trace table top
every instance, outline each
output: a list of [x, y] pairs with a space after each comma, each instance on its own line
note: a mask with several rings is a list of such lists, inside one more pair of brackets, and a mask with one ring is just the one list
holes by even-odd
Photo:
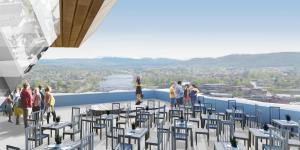
[[[235, 110], [235, 113], [240, 114], [244, 114], [243, 110]], [[230, 113], [229, 114], [233, 113], [233, 110], [231, 109], [226, 109], [226, 113]]]
[[201, 107], [199, 106], [204, 107], [204, 105], [202, 104], [196, 103], [192, 106], [197, 107]]
[[291, 121], [284, 120], [272, 119], [272, 122], [281, 126], [282, 127], [298, 127], [299, 125], [300, 124], [296, 122], [291, 120]]
[[[233, 150], [231, 144], [228, 142], [215, 142], [214, 147], [215, 150]], [[239, 150], [239, 148], [238, 148], [234, 150]]]
[[211, 116], [208, 115], [206, 116], [201, 118], [204, 120], [211, 120], [215, 121], [220, 120], [217, 115], [209, 115]]
[[58, 123], [53, 123], [42, 125], [41, 129], [42, 128], [43, 129], [47, 129], [56, 130], [64, 128], [64, 127], [72, 125], [72, 123], [70, 122], [60, 122]]
[[80, 147], [81, 142], [79, 141], [64, 141], [63, 143], [59, 145], [55, 144], [45, 145], [47, 146], [43, 145], [39, 146], [33, 149], [34, 150], [39, 150], [43, 149], [52, 150], [70, 150]]
[[110, 114], [108, 115], [104, 114], [106, 115], [101, 116], [101, 119], [110, 120], [119, 118], [118, 117], [118, 115], [114, 114]]
[[265, 131], [262, 129], [253, 128], [249, 128], [249, 132], [255, 136], [261, 138], [269, 138], [270, 136], [270, 132], [269, 131]]
[[172, 111], [184, 111], [185, 109], [184, 108], [172, 107], [170, 109], [169, 107], [169, 112]]
[[125, 133], [125, 137], [130, 138], [140, 139], [141, 138], [145, 136], [145, 135], [148, 131], [148, 129], [146, 128], [138, 128], [134, 130], [131, 129], [131, 128], [127, 128], [129, 129], [126, 129]]
[[186, 124], [187, 128], [192, 128], [193, 124], [190, 122], [184, 123], [186, 122], [178, 122], [175, 124], [171, 126], [181, 127], [185, 127]]

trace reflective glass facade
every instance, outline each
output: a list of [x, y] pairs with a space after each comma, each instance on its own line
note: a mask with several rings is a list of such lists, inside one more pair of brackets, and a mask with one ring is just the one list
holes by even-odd
[[0, 96], [7, 92], [8, 89], [13, 90], [18, 83], [22, 80], [23, 75], [31, 69], [41, 56], [56, 39], [60, 31], [59, 29], [60, 13], [59, 0], [0, 0], [0, 49], [1, 53], [0, 58]]

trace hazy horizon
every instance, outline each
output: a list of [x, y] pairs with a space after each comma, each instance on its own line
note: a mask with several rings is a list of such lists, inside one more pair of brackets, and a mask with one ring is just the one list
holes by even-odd
[[280, 52], [289, 51], [296, 52], [300, 52], [300, 17], [299, 0], [276, 1], [272, 0], [253, 0], [249, 1], [231, 0], [226, 1], [222, 0], [209, 1], [205, 0], [193, 0], [177, 3], [171, 0], [153, 0], [149, 1], [131, 0], [129, 1], [118, 1], [95, 33], [78, 49], [58, 49], [52, 48], [46, 53], [45, 58], [89, 58], [110, 56], [119, 57], [139, 58], [144, 57], [157, 58], [161, 57], [165, 58], [186, 59], [192, 58], [217, 57], [233, 54], [250, 54]]
[[45, 60], [52, 59], [89, 59], [106, 58], [116, 58], [139, 59], [148, 59], [146, 58], [153, 59], [166, 59], [183, 60], [187, 60], [201, 58], [219, 58], [234, 55], [253, 55], [268, 54], [285, 53], [300, 53], [300, 49], [299, 51], [289, 51], [275, 52], [259, 53], [239, 53], [231, 54], [215, 57], [194, 57], [182, 59], [175, 58], [161, 57], [135, 57], [119, 56], [104, 56], [88, 57], [63, 57], [51, 58], [43, 57], [41, 58]]

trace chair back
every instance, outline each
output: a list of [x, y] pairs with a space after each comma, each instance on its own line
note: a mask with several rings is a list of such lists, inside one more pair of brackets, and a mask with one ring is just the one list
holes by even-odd
[[261, 110], [258, 110], [257, 108], [256, 113], [256, 123], [257, 127], [262, 127], [262, 122], [263, 124], [262, 118], [262, 114]]
[[[80, 122], [78, 126], [77, 123], [73, 123], [75, 124], [75, 128], [74, 131], [77, 131], [79, 129], [81, 133], [81, 137], [85, 137], [89, 135], [93, 132], [93, 124], [94, 124], [92, 120], [93, 120], [93, 113], [92, 111], [88, 111], [90, 112], [86, 114], [84, 118], [82, 115], [79, 115], [79, 117], [75, 118], [75, 122]], [[86, 120], [88, 121], [83, 121]]]
[[164, 139], [163, 134], [164, 136], [164, 131], [163, 127], [165, 123], [165, 121], [164, 120], [160, 120], [159, 122], [158, 120], [157, 127], [157, 136], [158, 144], [157, 142], [158, 146], [157, 145], [158, 149], [157, 147], [158, 150], [163, 149], [161, 148], [164, 144]]
[[[158, 110], [158, 117], [156, 118], [161, 119], [166, 119], [167, 118], [166, 113], [166, 105], [162, 106], [160, 106]], [[164, 117], [159, 117], [162, 115]]]
[[93, 126], [101, 126], [101, 125], [105, 126], [105, 119], [102, 118], [102, 115], [98, 116], [99, 117], [95, 116], [97, 117], [93, 116], [92, 115]]
[[112, 135], [112, 131], [115, 126], [114, 125], [114, 119], [105, 119], [104, 123], [105, 121], [105, 129], [106, 137], [111, 137]]
[[203, 103], [204, 107], [208, 113], [209, 110], [210, 111], [215, 112], [216, 110], [216, 100], [212, 99], [209, 99], [209, 102], [207, 102]]
[[208, 119], [207, 120], [206, 127], [208, 130], [213, 129], [217, 129], [218, 127], [218, 121], [221, 119], [219, 118], [220, 116], [216, 114], [213, 114], [209, 115], [208, 113]]
[[[86, 135], [79, 141], [81, 142], [80, 145], [80, 150], [94, 150], [94, 134], [92, 133], [90, 133]], [[90, 122], [85, 122], [88, 123]]]
[[82, 114], [86, 114], [90, 112], [88, 111], [94, 111], [92, 109], [92, 105], [89, 105], [85, 107], [85, 111], [81, 112]]
[[150, 116], [151, 116], [149, 112], [142, 112], [137, 114], [137, 121], [136, 119], [137, 123], [138, 121], [139, 127], [143, 128], [147, 128], [150, 129]]
[[112, 114], [114, 114], [119, 115], [121, 110], [121, 106], [120, 103], [112, 103]]
[[156, 108], [156, 101], [154, 100], [149, 100], [147, 101], [147, 105], [149, 109], [150, 110], [155, 110]]
[[204, 106], [204, 110], [205, 108], [204, 113], [205, 114], [211, 112], [213, 112], [213, 108], [214, 108], [212, 103], [205, 103], [203, 104]]
[[227, 107], [227, 109], [232, 109], [234, 107], [235, 109], [236, 105], [236, 100], [228, 100]]
[[275, 128], [271, 128], [269, 129], [270, 131], [269, 137], [270, 145], [269, 144], [270, 149], [272, 149], [284, 150], [288, 149], [288, 142], [289, 134], [288, 130]]
[[232, 109], [232, 116], [234, 120], [243, 120], [244, 118], [244, 106], [237, 106], [237, 104], [235, 108], [234, 106]]
[[36, 125], [31, 125], [25, 128], [25, 149], [28, 150], [33, 149], [33, 148], [38, 146], [40, 145], [40, 141], [38, 137], [41, 137], [41, 125], [39, 124], [34, 124]]
[[72, 124], [72, 127], [73, 133], [79, 132], [81, 129], [81, 123], [82, 115], [78, 114], [80, 115], [74, 115], [72, 119], [72, 123], [71, 121]]
[[73, 119], [76, 117], [74, 116], [79, 116], [80, 114], [80, 108], [78, 107], [72, 107], [72, 111], [71, 120], [73, 123]]
[[270, 106], [269, 109], [269, 121], [271, 124], [272, 120], [273, 119], [280, 119], [280, 107]]
[[218, 132], [217, 130], [218, 134], [217, 137], [218, 141], [223, 142], [230, 142], [230, 139], [232, 139], [234, 134], [234, 121], [232, 116], [231, 115], [230, 120], [220, 120], [218, 123]]
[[171, 124], [172, 122], [173, 124], [174, 118], [176, 119], [177, 118], [179, 118], [184, 115], [183, 110], [181, 109], [173, 109], [171, 110], [170, 111], [170, 116], [169, 116], [171, 120]]
[[34, 112], [33, 112], [28, 116], [30, 121], [34, 124], [41, 124], [43, 119], [42, 116], [42, 111], [36, 111]]
[[114, 127], [112, 130], [112, 150], [125, 150], [125, 129], [123, 128], [118, 128]]
[[188, 137], [188, 133], [189, 135], [188, 131], [187, 120], [181, 119], [175, 119], [174, 122], [174, 126], [172, 126], [172, 135], [175, 140], [179, 139], [180, 140], [186, 140]]

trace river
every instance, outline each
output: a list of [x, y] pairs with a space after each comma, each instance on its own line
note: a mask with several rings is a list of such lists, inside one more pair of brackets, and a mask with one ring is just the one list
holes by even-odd
[[100, 81], [99, 85], [100, 91], [105, 91], [105, 92], [109, 91], [118, 90], [130, 90], [134, 89], [134, 84], [133, 79], [135, 78], [131, 75], [125, 74], [119, 74], [115, 75], [111, 75], [104, 78], [104, 80]]

